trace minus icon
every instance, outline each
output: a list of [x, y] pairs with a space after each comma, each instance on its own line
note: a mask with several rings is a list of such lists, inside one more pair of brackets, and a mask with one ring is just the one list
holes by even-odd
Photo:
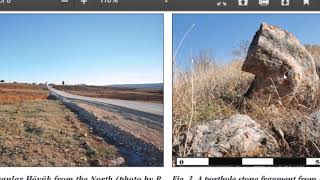
[[70, 1], [68, 0], [61, 0], [62, 3], [68, 3]]

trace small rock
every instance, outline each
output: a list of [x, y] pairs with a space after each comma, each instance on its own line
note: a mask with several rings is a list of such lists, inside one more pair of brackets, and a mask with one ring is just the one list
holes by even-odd
[[313, 121], [314, 125], [320, 125], [320, 110], [319, 110], [315, 112], [310, 115], [310, 116]]
[[246, 156], [255, 157], [264, 156], [267, 151], [271, 151], [275, 150], [278, 146], [276, 141], [266, 133], [262, 130], [261, 126], [249, 117], [245, 115], [237, 114], [228, 119], [222, 120], [215, 120], [204, 123], [204, 124], [195, 126], [191, 131], [192, 133], [192, 137], [190, 137], [190, 141], [192, 149], [195, 154], [200, 156], [207, 155], [210, 157], [241, 156]]
[[126, 163], [125, 159], [122, 157], [118, 157], [117, 159], [109, 161], [111, 162], [111, 166], [120, 166]]
[[95, 139], [101, 142], [104, 142], [104, 139], [102, 137], [98, 136], [94, 136]]
[[319, 139], [320, 135], [320, 110], [313, 112], [310, 116], [305, 122], [300, 125], [300, 130], [303, 132], [307, 132], [315, 139]]

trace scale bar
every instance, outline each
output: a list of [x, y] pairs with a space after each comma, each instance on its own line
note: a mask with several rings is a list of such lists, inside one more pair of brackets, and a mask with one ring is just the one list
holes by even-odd
[[177, 160], [176, 165], [181, 167], [188, 166], [206, 166], [219, 167], [219, 166], [223, 167], [248, 166], [280, 166], [278, 167], [285, 166], [292, 167], [297, 166], [295, 167], [314, 166], [320, 166], [320, 158], [177, 158]]
[[306, 158], [274, 158], [274, 165], [277, 166], [306, 166]]
[[306, 163], [307, 166], [320, 166], [320, 158], [307, 158]]
[[242, 158], [209, 158], [209, 165], [212, 166], [242, 166]]
[[209, 166], [209, 158], [177, 158], [177, 166], [196, 166], [194, 165], [199, 166]]
[[245, 166], [272, 166], [274, 163], [273, 158], [242, 158], [242, 165]]

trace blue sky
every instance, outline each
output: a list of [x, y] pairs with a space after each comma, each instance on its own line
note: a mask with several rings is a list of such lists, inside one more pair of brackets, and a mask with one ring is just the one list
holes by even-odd
[[0, 31], [0, 78], [7, 81], [30, 82], [46, 82], [61, 83], [62, 80], [74, 84], [81, 83], [98, 85], [119, 84], [148, 83], [158, 83], [163, 82], [163, 18], [161, 14], [145, 15], [132, 15], [134, 14], [121, 15], [112, 14], [86, 15], [0, 15], [0, 20], [1, 24]]
[[178, 45], [186, 31], [195, 23], [195, 26], [183, 43], [177, 55], [176, 60], [178, 64], [186, 66], [190, 65], [190, 57], [198, 55], [200, 51], [207, 50], [211, 50], [217, 62], [225, 63], [233, 59], [232, 51], [236, 48], [240, 41], [247, 40], [251, 41], [261, 22], [265, 22], [276, 25], [293, 33], [303, 44], [320, 44], [320, 15], [266, 15], [257, 14], [255, 15], [209, 15], [173, 15], [173, 41], [174, 51], [176, 51]]

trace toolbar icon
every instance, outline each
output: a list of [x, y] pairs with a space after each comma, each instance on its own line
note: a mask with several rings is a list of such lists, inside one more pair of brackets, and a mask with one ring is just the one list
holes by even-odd
[[217, 1], [217, 6], [227, 6], [227, 2], [223, 1], [219, 1], [218, 3]]
[[81, 3], [85, 5], [88, 1], [89, 0], [80, 0]]
[[269, 2], [270, 4], [269, 0], [259, 0], [259, 5], [262, 6], [269, 6]]
[[303, 4], [304, 3], [303, 5], [305, 6], [309, 6], [310, 4], [309, 0], [304, 0]]
[[289, 6], [290, 4], [290, 0], [282, 0], [281, 3], [282, 6]]
[[238, 5], [241, 6], [248, 6], [248, 0], [238, 0]]
[[70, 1], [68, 0], [61, 0], [62, 3], [68, 3]]

